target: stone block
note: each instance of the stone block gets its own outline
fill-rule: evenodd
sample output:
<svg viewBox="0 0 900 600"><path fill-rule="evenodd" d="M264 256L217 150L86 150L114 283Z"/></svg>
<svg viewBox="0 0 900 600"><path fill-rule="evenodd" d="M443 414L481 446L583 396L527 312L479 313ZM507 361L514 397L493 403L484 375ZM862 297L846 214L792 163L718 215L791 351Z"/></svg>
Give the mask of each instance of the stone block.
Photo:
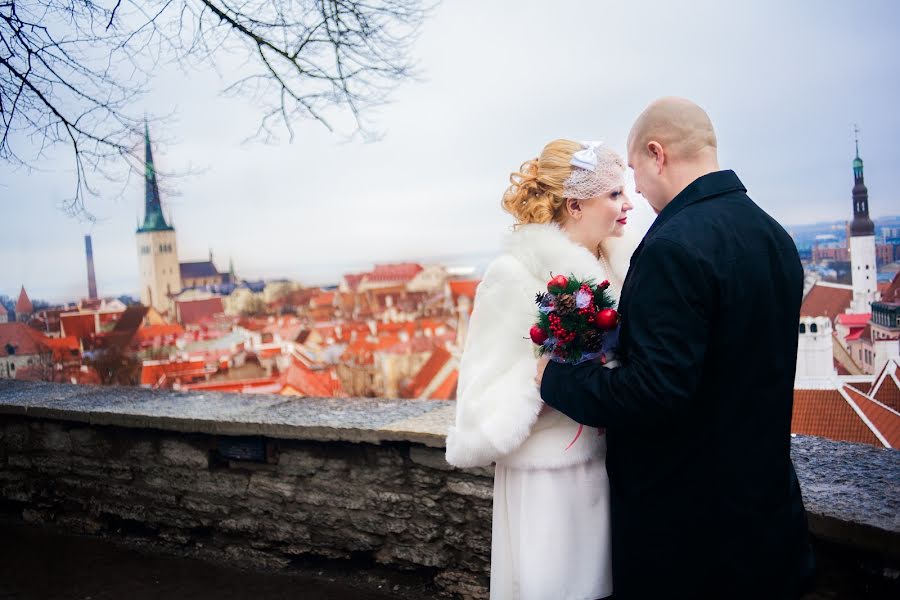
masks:
<svg viewBox="0 0 900 600"><path fill-rule="evenodd" d="M29 456L21 454L8 455L7 461L8 467L17 469L30 470L32 467L32 461Z"/></svg>
<svg viewBox="0 0 900 600"><path fill-rule="evenodd" d="M446 547L442 544L419 544L410 546L398 545L390 547L390 556L394 559L428 567L445 567L449 562L450 557Z"/></svg>
<svg viewBox="0 0 900 600"><path fill-rule="evenodd" d="M69 462L72 473L100 479L127 481L132 480L133 478L130 466L117 461L105 461L100 459L84 456L74 455L69 458Z"/></svg>
<svg viewBox="0 0 900 600"><path fill-rule="evenodd" d="M53 475L65 474L69 472L71 467L71 456L67 454L51 454L49 455L36 455L31 457L31 468L38 473Z"/></svg>
<svg viewBox="0 0 900 600"><path fill-rule="evenodd" d="M88 427L69 430L69 435L71 442L73 453L80 456L91 457L109 457L111 450L111 444L97 429Z"/></svg>
<svg viewBox="0 0 900 600"><path fill-rule="evenodd" d="M485 500L491 500L493 497L493 489L487 483L458 480L452 480L447 482L447 489L451 492L463 496L473 497Z"/></svg>
<svg viewBox="0 0 900 600"><path fill-rule="evenodd" d="M15 423L9 423L4 426L5 440L4 438L5 445L9 453L22 452L28 448L29 444L29 429L25 424Z"/></svg>
<svg viewBox="0 0 900 600"><path fill-rule="evenodd" d="M58 423L43 422L31 424L32 447L37 450L49 452L66 453L70 453L72 449L71 440L66 430Z"/></svg>
<svg viewBox="0 0 900 600"><path fill-rule="evenodd" d="M208 451L204 449L199 448L193 444L177 439L163 439L159 445L159 451L162 462L166 464L190 468L201 469L207 469L209 464Z"/></svg>
<svg viewBox="0 0 900 600"><path fill-rule="evenodd" d="M415 463L433 469L444 471L451 471L456 469L446 461L444 450L419 446L410 446L409 458Z"/></svg>
<svg viewBox="0 0 900 600"><path fill-rule="evenodd" d="M286 449L281 451L278 460L278 470L280 473L300 475L305 476L314 474L324 468L325 462L322 458L305 449Z"/></svg>
<svg viewBox="0 0 900 600"><path fill-rule="evenodd" d="M265 498L268 497L278 497L286 499L293 497L297 489L296 480L291 477L274 477L266 473L253 473L249 481L248 493L253 496Z"/></svg>

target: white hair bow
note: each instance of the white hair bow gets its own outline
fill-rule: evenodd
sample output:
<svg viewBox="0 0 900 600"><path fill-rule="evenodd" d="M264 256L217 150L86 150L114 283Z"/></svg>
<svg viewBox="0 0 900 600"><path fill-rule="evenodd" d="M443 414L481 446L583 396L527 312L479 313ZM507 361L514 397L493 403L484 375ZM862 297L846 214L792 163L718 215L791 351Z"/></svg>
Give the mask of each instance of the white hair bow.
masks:
<svg viewBox="0 0 900 600"><path fill-rule="evenodd" d="M570 165L591 171L596 169L598 162L597 150L603 145L603 141L586 141L581 143L584 148L574 153L570 161Z"/></svg>

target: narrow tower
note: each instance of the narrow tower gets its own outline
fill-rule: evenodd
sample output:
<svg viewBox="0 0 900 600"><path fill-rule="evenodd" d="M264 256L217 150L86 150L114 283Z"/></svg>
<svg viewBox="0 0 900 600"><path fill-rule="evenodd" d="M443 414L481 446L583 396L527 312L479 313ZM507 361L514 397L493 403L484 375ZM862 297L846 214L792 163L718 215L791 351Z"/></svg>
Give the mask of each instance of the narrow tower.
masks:
<svg viewBox="0 0 900 600"><path fill-rule="evenodd" d="M145 121L145 217L143 223L136 232L140 273L141 303L154 308L159 311L174 314L174 298L182 289L175 231L166 221L163 214L152 155L148 126Z"/></svg>
<svg viewBox="0 0 900 600"><path fill-rule="evenodd" d="M868 193L864 181L863 162L859 155L858 138L858 129L855 129L856 137L856 156L853 162L854 185L852 190L853 208L853 219L851 223L849 244L851 263L853 298L851 306L851 313L870 313L870 304L878 300L877 283L877 273L874 228L874 224L869 215Z"/></svg>

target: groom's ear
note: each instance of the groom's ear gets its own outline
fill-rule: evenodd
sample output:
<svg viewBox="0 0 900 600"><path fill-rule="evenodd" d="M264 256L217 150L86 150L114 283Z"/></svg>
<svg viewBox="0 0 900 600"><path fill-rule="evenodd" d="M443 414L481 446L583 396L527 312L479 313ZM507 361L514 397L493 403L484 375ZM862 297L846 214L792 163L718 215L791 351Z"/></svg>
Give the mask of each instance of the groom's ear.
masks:
<svg viewBox="0 0 900 600"><path fill-rule="evenodd" d="M665 163L666 159L665 151L661 145L655 141L650 141L647 145L647 149L651 156L652 156L657 167L657 174L661 174L662 169Z"/></svg>

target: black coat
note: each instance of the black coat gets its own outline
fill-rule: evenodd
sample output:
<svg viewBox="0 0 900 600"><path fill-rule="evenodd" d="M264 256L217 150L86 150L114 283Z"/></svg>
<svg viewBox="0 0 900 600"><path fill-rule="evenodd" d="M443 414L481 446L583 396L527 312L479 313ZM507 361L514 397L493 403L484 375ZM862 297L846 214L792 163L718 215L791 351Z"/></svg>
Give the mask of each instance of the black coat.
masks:
<svg viewBox="0 0 900 600"><path fill-rule="evenodd" d="M582 424L607 427L607 465L611 491L613 582L616 598L798 598L812 568L805 512L790 455L790 429L803 273L796 246L782 227L747 197L745 188L732 170L703 175L683 190L660 214L633 255L620 300L620 368L610 370L593 363L572 366L549 363L540 388L544 401Z"/></svg>

